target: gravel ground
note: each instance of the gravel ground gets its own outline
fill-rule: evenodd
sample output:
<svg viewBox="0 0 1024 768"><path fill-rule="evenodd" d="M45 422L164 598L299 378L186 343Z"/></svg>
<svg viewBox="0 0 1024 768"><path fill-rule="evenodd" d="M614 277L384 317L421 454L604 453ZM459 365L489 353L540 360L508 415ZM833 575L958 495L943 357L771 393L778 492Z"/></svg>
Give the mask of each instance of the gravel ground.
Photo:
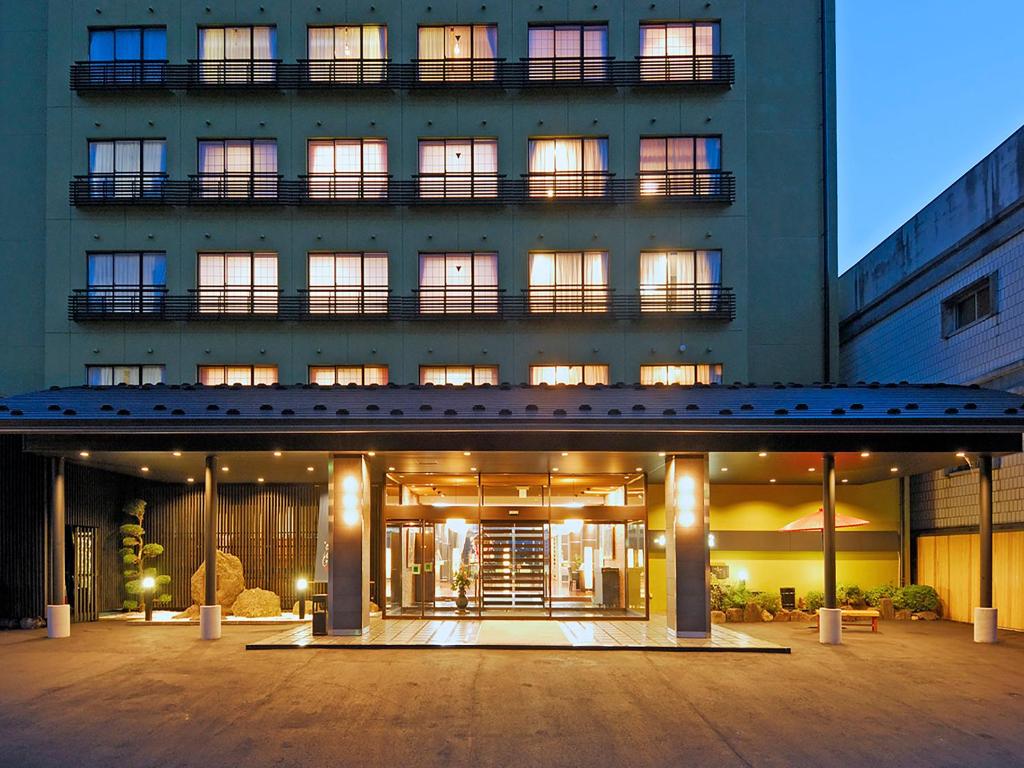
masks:
<svg viewBox="0 0 1024 768"><path fill-rule="evenodd" d="M297 650L245 652L245 642L277 631L259 627L226 627L222 641L202 643L195 627L139 627L110 622L75 626L70 640L48 641L42 631L0 632L0 766L404 766L699 766L792 765L1007 766L1024 764L1024 635L1006 633L998 646L974 646L970 627L942 622L884 623L879 634L850 629L841 648L821 647L806 625L745 625L743 630L793 647L792 656L621 652L434 650Z"/></svg>

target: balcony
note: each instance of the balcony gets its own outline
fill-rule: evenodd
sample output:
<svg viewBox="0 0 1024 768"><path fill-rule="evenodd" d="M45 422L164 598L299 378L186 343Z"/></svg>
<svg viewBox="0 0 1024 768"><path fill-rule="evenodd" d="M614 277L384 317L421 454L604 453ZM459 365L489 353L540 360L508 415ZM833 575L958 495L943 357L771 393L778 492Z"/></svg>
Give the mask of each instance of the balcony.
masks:
<svg viewBox="0 0 1024 768"><path fill-rule="evenodd" d="M300 316L309 320L367 316L388 317L393 310L397 313L399 306L392 307L392 300L389 289L385 287L346 288L340 287L318 287L298 290L300 303L298 308Z"/></svg>
<svg viewBox="0 0 1024 768"><path fill-rule="evenodd" d="M523 88L540 87L580 86L589 87L602 87L616 85L614 61L612 57L557 57L553 58L522 58L523 72L518 86Z"/></svg>
<svg viewBox="0 0 1024 768"><path fill-rule="evenodd" d="M730 89L735 83L735 63L732 56L722 55L701 55L679 56L668 56L645 56L637 57L630 77L621 78L622 83L635 87L680 87L696 89Z"/></svg>
<svg viewBox="0 0 1024 768"><path fill-rule="evenodd" d="M422 173L414 176L416 202L420 203L471 202L486 204L501 204L516 198L515 191L506 183L505 176L494 173L444 173L434 174Z"/></svg>
<svg viewBox="0 0 1024 768"><path fill-rule="evenodd" d="M179 85L176 81L177 68L172 67L166 60L122 60L105 62L77 61L70 66L70 85L72 90L81 91L100 91L146 89L154 90L169 89Z"/></svg>
<svg viewBox="0 0 1024 768"><path fill-rule="evenodd" d="M277 319L280 312L281 300L281 291L275 287L204 287L188 290L189 308L189 315L194 318L211 318L236 317Z"/></svg>
<svg viewBox="0 0 1024 768"><path fill-rule="evenodd" d="M190 204L269 204L285 202L288 196L282 196L282 177L275 173L202 173L190 175L188 195Z"/></svg>
<svg viewBox="0 0 1024 768"><path fill-rule="evenodd" d="M528 315L589 314L602 314L610 312L610 299L614 293L606 286L536 286L523 290L525 310Z"/></svg>
<svg viewBox="0 0 1024 768"><path fill-rule="evenodd" d="M95 173L75 176L70 184L70 199L73 205L156 205L167 204L171 202L172 189L166 173Z"/></svg>
<svg viewBox="0 0 1024 768"><path fill-rule="evenodd" d="M618 185L613 184L615 175L605 171L553 171L551 172L532 172L522 175L526 183L525 197L524 202L542 202L546 200L598 202L613 202L617 197Z"/></svg>
<svg viewBox="0 0 1024 768"><path fill-rule="evenodd" d="M735 295L732 290L715 283L662 283L658 284L640 284L638 311L643 315L659 314L686 315L705 318L731 320L735 318Z"/></svg>
<svg viewBox="0 0 1024 768"><path fill-rule="evenodd" d="M399 188L388 173L336 173L332 174L312 174L300 176L297 202L304 204L331 203L343 203L396 204Z"/></svg>
<svg viewBox="0 0 1024 768"><path fill-rule="evenodd" d="M252 89L279 88L279 70L283 64L279 59L256 60L192 60L188 61L187 88L192 89Z"/></svg>
<svg viewBox="0 0 1024 768"><path fill-rule="evenodd" d="M294 80L298 88L344 89L349 88L389 88L394 86L397 73L390 59L358 59L320 60L298 59ZM291 82L292 77L281 77L287 82ZM284 72L279 71L279 76L284 76ZM291 75L291 67L286 72Z"/></svg>
<svg viewBox="0 0 1024 768"><path fill-rule="evenodd" d="M645 202L651 200L663 199L677 201L688 201L732 204L735 200L735 178L731 172L719 170L667 170L665 171L642 171L637 175L635 192L631 197Z"/></svg>
<svg viewBox="0 0 1024 768"><path fill-rule="evenodd" d="M134 287L96 286L86 289L75 289L69 298L69 317L75 321L90 320L160 320L167 319L168 299L166 287L158 286Z"/></svg>
<svg viewBox="0 0 1024 768"><path fill-rule="evenodd" d="M411 89L447 87L451 86L468 87L505 88L507 72L505 59L481 59L463 59L433 60L415 59L411 61L411 70L404 82L406 87Z"/></svg>
<svg viewBox="0 0 1024 768"><path fill-rule="evenodd" d="M421 287L413 292L418 301L418 315L423 316L436 316L441 318L453 316L480 316L498 318L502 317L504 290L496 287L459 287L443 286L441 287Z"/></svg>

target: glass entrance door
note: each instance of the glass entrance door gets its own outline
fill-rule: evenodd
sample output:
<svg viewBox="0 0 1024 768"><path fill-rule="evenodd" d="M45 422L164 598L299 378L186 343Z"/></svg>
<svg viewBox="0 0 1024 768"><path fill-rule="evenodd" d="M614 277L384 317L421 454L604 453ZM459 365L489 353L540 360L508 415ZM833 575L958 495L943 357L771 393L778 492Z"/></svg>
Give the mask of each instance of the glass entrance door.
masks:
<svg viewBox="0 0 1024 768"><path fill-rule="evenodd" d="M435 588L435 575L433 569L433 526L425 526L418 522L389 522L386 527L385 540L386 614L394 616L421 616L425 605L432 602Z"/></svg>
<svg viewBox="0 0 1024 768"><path fill-rule="evenodd" d="M486 522L482 522L481 550L481 598L484 615L547 615L548 603L547 573L548 523L537 521L509 522Z"/></svg>

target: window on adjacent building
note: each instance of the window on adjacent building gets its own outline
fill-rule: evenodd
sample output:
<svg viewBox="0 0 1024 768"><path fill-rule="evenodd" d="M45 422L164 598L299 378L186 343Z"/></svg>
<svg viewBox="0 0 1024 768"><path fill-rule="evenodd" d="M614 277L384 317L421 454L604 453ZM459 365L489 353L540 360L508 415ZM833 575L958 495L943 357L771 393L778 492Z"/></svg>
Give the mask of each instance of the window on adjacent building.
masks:
<svg viewBox="0 0 1024 768"><path fill-rule="evenodd" d="M166 255L162 252L105 252L87 254L88 306L90 311L99 311L121 313L155 312L161 309L166 289Z"/></svg>
<svg viewBox="0 0 1024 768"><path fill-rule="evenodd" d="M88 142L89 164L89 183L90 195L94 197L117 197L134 198L161 195L163 190L163 183L166 177L166 142L162 139L117 139L113 140L94 140Z"/></svg>
<svg viewBox="0 0 1024 768"><path fill-rule="evenodd" d="M164 382L165 365L89 365L86 372L87 384L94 386L111 386L121 384L127 385L156 384Z"/></svg>
<svg viewBox="0 0 1024 768"><path fill-rule="evenodd" d="M198 186L201 197L222 198L276 197L278 184L277 142L273 139L205 139L198 142Z"/></svg>
<svg viewBox="0 0 1024 768"><path fill-rule="evenodd" d="M387 78L387 29L385 25L366 24L308 28L308 54L309 80L315 82L364 83L381 82Z"/></svg>
<svg viewBox="0 0 1024 768"><path fill-rule="evenodd" d="M707 79L713 75L715 69L699 58L718 55L720 51L720 24L716 22L657 22L640 24L640 76L642 80L666 81Z"/></svg>
<svg viewBox="0 0 1024 768"><path fill-rule="evenodd" d="M488 81L496 79L497 39L497 26L493 24L474 25L420 26L418 34L418 52L417 67L418 79L422 81Z"/></svg>
<svg viewBox="0 0 1024 768"><path fill-rule="evenodd" d="M238 384L243 386L270 385L278 382L278 371L277 366L269 365L203 365L198 367L198 382L205 385Z"/></svg>
<svg viewBox="0 0 1024 768"><path fill-rule="evenodd" d="M604 138L567 137L563 138L538 138L529 140L529 194L533 197L578 197L603 196L607 190L608 154L608 139Z"/></svg>
<svg viewBox="0 0 1024 768"><path fill-rule="evenodd" d="M670 251L647 251L641 253L640 266L640 280L641 310L647 312L700 312L717 306L721 290L721 271L722 253L717 250L674 250Z"/></svg>
<svg viewBox="0 0 1024 768"><path fill-rule="evenodd" d="M226 27L207 27L199 29L198 55L199 81L206 84L224 84L271 83L276 80L277 72L276 28L272 26L230 26Z"/></svg>
<svg viewBox="0 0 1024 768"><path fill-rule="evenodd" d="M360 386L379 385L384 385L388 383L388 367L384 365L342 365L338 366L309 366L309 379L310 383L326 386L351 384Z"/></svg>
<svg viewBox="0 0 1024 768"><path fill-rule="evenodd" d="M603 312L607 311L608 289L608 254L604 251L571 252L535 252L529 254L529 289L528 300L530 312L541 313L574 312Z"/></svg>
<svg viewBox="0 0 1024 768"><path fill-rule="evenodd" d="M419 144L419 174L418 178L419 196L426 198L492 198L498 196L498 169L497 140L486 138L470 138L466 139L420 139Z"/></svg>
<svg viewBox="0 0 1024 768"><path fill-rule="evenodd" d="M531 25L528 34L529 57L528 62L528 78L532 80L602 80L608 77L608 28L606 24L564 24L560 25Z"/></svg>
<svg viewBox="0 0 1024 768"><path fill-rule="evenodd" d="M667 364L665 365L642 365L640 370L641 376L641 384L648 385L660 384L673 385L677 384L684 385L722 383L722 364L703 364L689 365Z"/></svg>
<svg viewBox="0 0 1024 768"><path fill-rule="evenodd" d="M419 304L421 313L461 314L494 313L498 311L498 287L497 254L493 252L449 252L445 253L420 253Z"/></svg>
<svg viewBox="0 0 1024 768"><path fill-rule="evenodd" d="M492 365L443 365L439 366L420 366L420 384L446 385L469 385L498 384L498 366Z"/></svg>
<svg viewBox="0 0 1024 768"><path fill-rule="evenodd" d="M313 313L336 314L383 314L388 312L388 254L383 252L340 252L336 253L309 253L308 260L309 311Z"/></svg>
<svg viewBox="0 0 1024 768"><path fill-rule="evenodd" d="M388 161L387 140L383 138L347 138L343 139L316 139L308 141L308 185L310 197L344 199L385 198L388 191Z"/></svg>
<svg viewBox="0 0 1024 768"><path fill-rule="evenodd" d="M995 274L980 279L942 302L942 321L943 335L947 337L967 327L996 313Z"/></svg>
<svg viewBox="0 0 1024 768"><path fill-rule="evenodd" d="M648 137L640 139L640 191L642 195L687 195L714 194L720 186L719 174L714 172L721 170L721 137L676 136L672 137Z"/></svg>
<svg viewBox="0 0 1024 768"><path fill-rule="evenodd" d="M201 313L220 313L245 314L276 313L278 306L278 258L275 252L207 252L198 254L198 308Z"/></svg>
<svg viewBox="0 0 1024 768"><path fill-rule="evenodd" d="M608 384L609 378L609 369L607 365L568 364L570 365L540 365L530 366L531 385L545 384L583 385Z"/></svg>

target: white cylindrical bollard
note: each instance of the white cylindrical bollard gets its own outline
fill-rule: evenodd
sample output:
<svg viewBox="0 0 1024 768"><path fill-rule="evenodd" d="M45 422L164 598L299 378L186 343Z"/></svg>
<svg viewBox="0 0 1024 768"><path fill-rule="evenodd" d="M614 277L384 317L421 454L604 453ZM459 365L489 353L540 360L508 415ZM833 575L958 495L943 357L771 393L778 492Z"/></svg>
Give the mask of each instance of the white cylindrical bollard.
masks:
<svg viewBox="0 0 1024 768"><path fill-rule="evenodd" d="M997 608L988 608L976 607L974 610L974 642L979 643L997 643Z"/></svg>
<svg viewBox="0 0 1024 768"><path fill-rule="evenodd" d="M829 644L834 645L841 644L842 628L842 613L841 609L820 608L818 612L819 628L819 642L822 644Z"/></svg>
<svg viewBox="0 0 1024 768"><path fill-rule="evenodd" d="M71 622L70 605L66 604L60 605L48 605L46 608L47 634L48 638L66 638L70 636L71 630Z"/></svg>
<svg viewBox="0 0 1024 768"><path fill-rule="evenodd" d="M200 627L201 639L206 640L213 640L220 639L221 635L221 605L215 605L209 606L203 605L200 608Z"/></svg>

